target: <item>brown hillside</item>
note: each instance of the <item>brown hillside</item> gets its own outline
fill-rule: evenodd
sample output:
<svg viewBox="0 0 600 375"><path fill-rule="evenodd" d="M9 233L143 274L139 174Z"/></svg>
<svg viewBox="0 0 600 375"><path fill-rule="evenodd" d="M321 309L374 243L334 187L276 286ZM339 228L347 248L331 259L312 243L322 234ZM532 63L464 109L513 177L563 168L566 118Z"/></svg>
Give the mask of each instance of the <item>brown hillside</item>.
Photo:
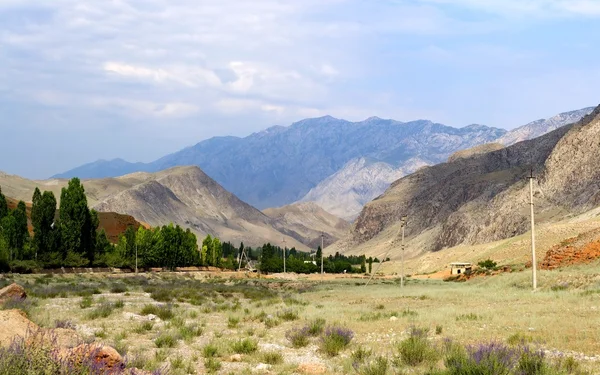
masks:
<svg viewBox="0 0 600 375"><path fill-rule="evenodd" d="M600 229L595 230L583 233L576 237L570 238L557 245L553 246L547 253L541 264L541 269L554 269L567 266L592 262L600 257Z"/></svg>

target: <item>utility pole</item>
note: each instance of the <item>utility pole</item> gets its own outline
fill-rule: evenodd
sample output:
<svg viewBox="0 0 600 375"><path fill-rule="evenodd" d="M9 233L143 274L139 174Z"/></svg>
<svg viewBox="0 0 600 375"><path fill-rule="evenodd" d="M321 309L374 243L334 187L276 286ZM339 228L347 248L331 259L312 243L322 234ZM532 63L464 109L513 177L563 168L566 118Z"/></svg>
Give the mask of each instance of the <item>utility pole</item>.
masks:
<svg viewBox="0 0 600 375"><path fill-rule="evenodd" d="M404 268L405 246L404 242L405 238L405 228L407 220L407 215L403 215L401 221L401 249L402 253L401 254L401 288L405 287L404 286L405 271Z"/></svg>
<svg viewBox="0 0 600 375"><path fill-rule="evenodd" d="M324 242L324 235L322 232L321 237L321 281L323 281L324 277L323 259L324 255L324 246L323 248Z"/></svg>
<svg viewBox="0 0 600 375"><path fill-rule="evenodd" d="M537 267L536 260L535 237L535 226L534 213L533 190L533 178L534 180L533 172L533 168L531 168L529 179L530 195L530 204L531 226L531 239L532 261L532 281L533 291L536 291L537 287Z"/></svg>
<svg viewBox="0 0 600 375"><path fill-rule="evenodd" d="M283 241L284 245L283 254L283 261L284 271L282 272L286 273L286 241L284 237Z"/></svg>

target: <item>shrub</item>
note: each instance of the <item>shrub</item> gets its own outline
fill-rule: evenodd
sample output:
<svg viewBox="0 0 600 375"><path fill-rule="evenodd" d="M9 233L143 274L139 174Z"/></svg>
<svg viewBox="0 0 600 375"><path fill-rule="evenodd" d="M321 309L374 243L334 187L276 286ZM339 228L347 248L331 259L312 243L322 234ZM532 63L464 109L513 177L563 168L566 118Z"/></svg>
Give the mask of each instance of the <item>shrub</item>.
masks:
<svg viewBox="0 0 600 375"><path fill-rule="evenodd" d="M522 334L517 332L508 337L507 342L508 344L512 346L523 345L533 342L533 338L531 336Z"/></svg>
<svg viewBox="0 0 600 375"><path fill-rule="evenodd" d="M115 284L111 287L110 292L112 293L116 293L118 294L127 292L128 290L127 286L123 284Z"/></svg>
<svg viewBox="0 0 600 375"><path fill-rule="evenodd" d="M325 319L320 318L316 318L318 319L313 320L309 323L307 327L308 329L308 333L312 336L319 336L323 331L326 323Z"/></svg>
<svg viewBox="0 0 600 375"><path fill-rule="evenodd" d="M228 328L236 328L239 324L240 319L236 317L230 316L228 319Z"/></svg>
<svg viewBox="0 0 600 375"><path fill-rule="evenodd" d="M119 300L115 302L114 305L115 308L123 308L124 306L124 302L123 300Z"/></svg>
<svg viewBox="0 0 600 375"><path fill-rule="evenodd" d="M148 304L143 307L141 311L141 315L150 315L150 314L158 316L161 320L169 320L173 318L174 314L170 305L158 305Z"/></svg>
<svg viewBox="0 0 600 375"><path fill-rule="evenodd" d="M499 375L510 374L518 362L520 357L519 353L520 349L514 349L499 343L493 342L470 347L466 351L456 347L446 358L445 363L449 375L475 374L486 375ZM536 375L536 373L531 374Z"/></svg>
<svg viewBox="0 0 600 375"><path fill-rule="evenodd" d="M478 262L478 266L481 268L486 269L494 269L497 267L497 263L490 259L489 259L482 261Z"/></svg>
<svg viewBox="0 0 600 375"><path fill-rule="evenodd" d="M361 346L359 346L356 350L351 353L351 357L354 363L360 364L362 363L372 355L372 350L365 349Z"/></svg>
<svg viewBox="0 0 600 375"><path fill-rule="evenodd" d="M277 316L281 319L285 321L293 321L299 319L299 316L297 311L289 309L288 309L278 313Z"/></svg>
<svg viewBox="0 0 600 375"><path fill-rule="evenodd" d="M164 333L160 334L154 341L155 345L159 348L171 348L175 347L177 343L177 339L173 334L164 332L166 333Z"/></svg>
<svg viewBox="0 0 600 375"><path fill-rule="evenodd" d="M436 360L439 355L427 338L427 330L424 329L412 328L408 338L400 342L397 348L400 355L400 360L405 364L409 366L417 366L425 362L431 362Z"/></svg>
<svg viewBox="0 0 600 375"><path fill-rule="evenodd" d="M134 332L139 334L143 334L144 333L152 330L154 323L150 321L147 321L142 323L135 328L134 327Z"/></svg>
<svg viewBox="0 0 600 375"><path fill-rule="evenodd" d="M83 309L91 307L93 303L93 299L92 296L84 296L80 302L79 306L80 306L81 309Z"/></svg>
<svg viewBox="0 0 600 375"><path fill-rule="evenodd" d="M469 313L467 314L462 314L457 316L456 319L458 321L464 321L462 320L471 321L476 321L480 319L481 317L478 315L473 313Z"/></svg>
<svg viewBox="0 0 600 375"><path fill-rule="evenodd" d="M203 356L206 358L211 358L217 356L218 353L218 349L216 345L212 344L208 344L203 347Z"/></svg>
<svg viewBox="0 0 600 375"><path fill-rule="evenodd" d="M107 302L103 302L88 314L88 318L92 320L95 319L101 318L105 318L111 315L115 308L114 304Z"/></svg>
<svg viewBox="0 0 600 375"><path fill-rule="evenodd" d="M338 355L340 351L346 348L350 343L354 335L352 331L346 328L333 326L327 328L324 332L321 339L321 350L326 354L332 357Z"/></svg>
<svg viewBox="0 0 600 375"><path fill-rule="evenodd" d="M380 356L378 356L375 360L366 365L362 367L358 371L360 375L386 375L388 372L389 363L387 358Z"/></svg>
<svg viewBox="0 0 600 375"><path fill-rule="evenodd" d="M285 336L289 340L291 344L294 348L298 348L307 346L309 342L309 337L310 335L308 327L303 327L305 328L299 329L298 328L287 331Z"/></svg>
<svg viewBox="0 0 600 375"><path fill-rule="evenodd" d="M205 360L204 365L208 373L214 373L221 369L222 366L220 361L217 360L213 358L209 358Z"/></svg>
<svg viewBox="0 0 600 375"><path fill-rule="evenodd" d="M275 365L283 363L283 356L281 353L277 352L267 352L262 355L262 362L263 362L270 365Z"/></svg>
<svg viewBox="0 0 600 375"><path fill-rule="evenodd" d="M443 326L441 325L436 325L435 331L436 335L438 335L442 334L443 330Z"/></svg>
<svg viewBox="0 0 600 375"><path fill-rule="evenodd" d="M179 334L184 341L189 342L195 337L201 336L203 333L203 328L195 324L190 324L192 325L187 325L179 328Z"/></svg>
<svg viewBox="0 0 600 375"><path fill-rule="evenodd" d="M258 350L258 346L257 342L249 338L245 338L247 339L243 339L235 341L231 343L231 347L234 352L234 353L241 354L250 354L255 352Z"/></svg>

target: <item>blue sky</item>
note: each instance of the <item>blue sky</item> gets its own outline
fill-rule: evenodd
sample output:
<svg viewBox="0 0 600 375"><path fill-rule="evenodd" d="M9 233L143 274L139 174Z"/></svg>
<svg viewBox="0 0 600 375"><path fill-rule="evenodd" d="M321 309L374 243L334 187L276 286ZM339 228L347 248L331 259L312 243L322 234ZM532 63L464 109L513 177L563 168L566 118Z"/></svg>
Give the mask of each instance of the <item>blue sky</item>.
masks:
<svg viewBox="0 0 600 375"><path fill-rule="evenodd" d="M200 0L0 0L0 170L33 178L44 178L90 161L120 157L133 161L149 161L215 135L246 135L273 125L287 125L296 120L328 114L355 121L374 116L406 121L423 118L458 127L474 123L510 128L564 111L596 105L600 102L600 0L292 0Z"/></svg>

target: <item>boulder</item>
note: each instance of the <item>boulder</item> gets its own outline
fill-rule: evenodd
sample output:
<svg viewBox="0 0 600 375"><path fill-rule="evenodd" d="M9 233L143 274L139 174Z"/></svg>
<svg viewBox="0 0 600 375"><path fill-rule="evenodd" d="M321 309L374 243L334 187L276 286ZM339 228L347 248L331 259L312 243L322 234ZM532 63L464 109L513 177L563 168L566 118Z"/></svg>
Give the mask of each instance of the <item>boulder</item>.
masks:
<svg viewBox="0 0 600 375"><path fill-rule="evenodd" d="M77 365L88 362L92 362L95 366L99 366L107 370L114 370L124 368L123 358L114 348L97 344L83 344L74 348L68 349L61 349L58 354L58 357L62 362Z"/></svg>
<svg viewBox="0 0 600 375"><path fill-rule="evenodd" d="M27 318L22 311L16 309L10 310L0 311L0 347L7 347L16 339L22 338L23 339L31 333L39 330L38 326Z"/></svg>
<svg viewBox="0 0 600 375"><path fill-rule="evenodd" d="M25 299L27 296L25 289L19 285L14 283L4 288L0 289L0 304L10 299Z"/></svg>

